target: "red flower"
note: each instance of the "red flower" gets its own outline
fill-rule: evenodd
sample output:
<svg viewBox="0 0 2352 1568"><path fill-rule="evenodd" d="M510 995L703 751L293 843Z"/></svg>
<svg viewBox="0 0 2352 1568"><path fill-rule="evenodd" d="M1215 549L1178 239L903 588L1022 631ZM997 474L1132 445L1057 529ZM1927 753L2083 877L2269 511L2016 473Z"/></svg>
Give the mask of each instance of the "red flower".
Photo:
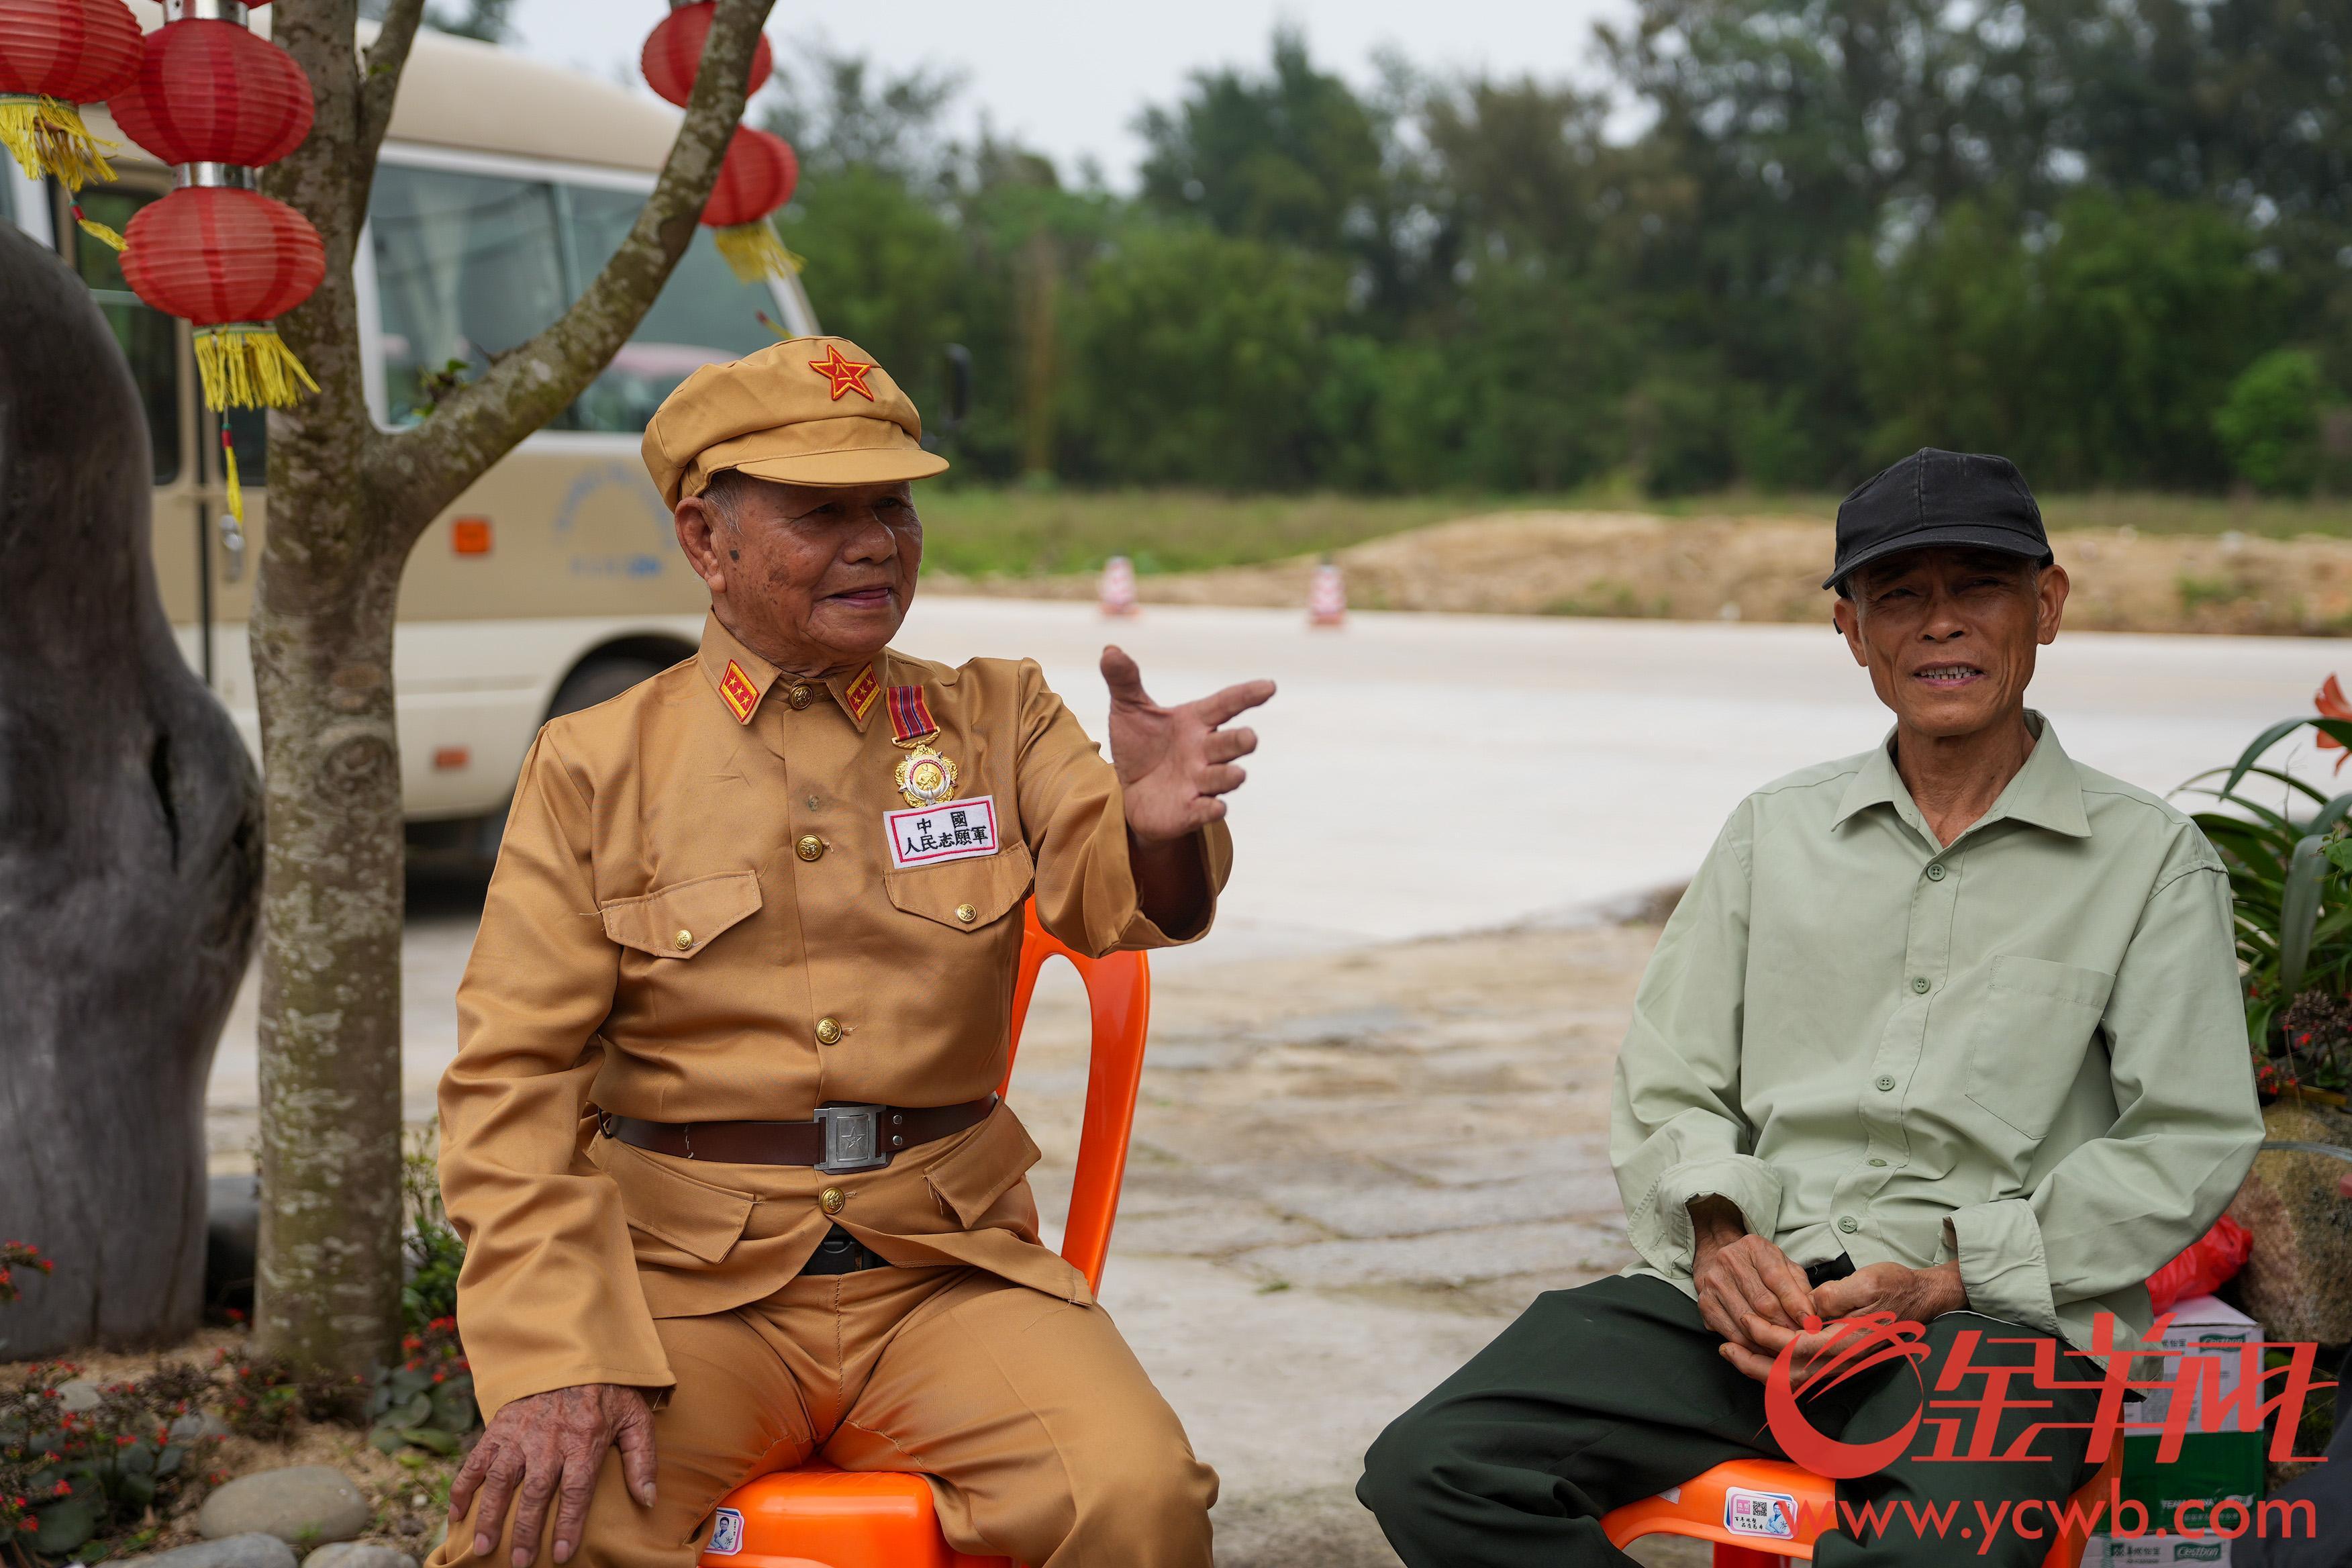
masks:
<svg viewBox="0 0 2352 1568"><path fill-rule="evenodd" d="M2352 721L2352 700L2347 700L2335 674L2331 672L2315 696L2314 706L2321 717L2341 721ZM2344 742L2320 731L2315 737L2318 747L2324 750L2344 750ZM2346 755L2338 759L2336 771L2340 773L2347 761L2352 761L2352 751L2347 751Z"/></svg>
<svg viewBox="0 0 2352 1568"><path fill-rule="evenodd" d="M60 1479L56 1484L52 1492L52 1496L61 1498L71 1495L73 1489L68 1481Z"/></svg>
<svg viewBox="0 0 2352 1568"><path fill-rule="evenodd" d="M421 1337L411 1335L403 1338L402 1346L404 1350L414 1352L422 1348L424 1343Z"/></svg>

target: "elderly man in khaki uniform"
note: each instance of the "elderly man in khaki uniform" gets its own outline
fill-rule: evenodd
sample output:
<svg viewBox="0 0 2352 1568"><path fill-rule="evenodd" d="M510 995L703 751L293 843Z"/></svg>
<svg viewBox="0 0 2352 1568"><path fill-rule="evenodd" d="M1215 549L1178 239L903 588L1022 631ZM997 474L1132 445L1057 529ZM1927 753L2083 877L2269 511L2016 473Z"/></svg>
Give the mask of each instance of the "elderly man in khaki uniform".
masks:
<svg viewBox="0 0 2352 1568"><path fill-rule="evenodd" d="M908 485L947 466L920 447L918 412L888 374L846 340L799 339L694 374L656 414L643 452L713 605L698 656L599 707L550 722L526 760L460 1001L461 1047L441 1089L443 1193L467 1246L458 1314L489 1426L452 1488L451 1533L431 1568L479 1557L686 1568L724 1495L749 1478L810 1460L929 1476L950 1543L1045 1568L1208 1568L1214 1480L1078 1272L1042 1245L1026 1173L1039 1151L992 1091L1003 1073L1024 899L1054 934L1088 954L1192 940L1206 931L1231 859L1223 805L1255 737L1223 724L1272 694L1258 681L1172 710L1151 704L1130 659L1108 648L1112 761L1104 760L1031 661L924 662L889 649L917 582L922 536Z"/></svg>

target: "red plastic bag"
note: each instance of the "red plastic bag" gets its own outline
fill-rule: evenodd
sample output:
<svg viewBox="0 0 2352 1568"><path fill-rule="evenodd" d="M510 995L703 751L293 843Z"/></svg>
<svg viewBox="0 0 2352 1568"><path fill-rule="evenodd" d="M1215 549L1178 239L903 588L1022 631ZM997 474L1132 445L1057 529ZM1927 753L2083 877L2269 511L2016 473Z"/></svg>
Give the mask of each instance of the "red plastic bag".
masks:
<svg viewBox="0 0 2352 1568"><path fill-rule="evenodd" d="M2152 1276L2146 1283L2154 1310L2161 1315L2183 1300L2210 1293L2240 1271L2250 1255L2252 1238L2249 1231L2224 1214L2205 1235Z"/></svg>

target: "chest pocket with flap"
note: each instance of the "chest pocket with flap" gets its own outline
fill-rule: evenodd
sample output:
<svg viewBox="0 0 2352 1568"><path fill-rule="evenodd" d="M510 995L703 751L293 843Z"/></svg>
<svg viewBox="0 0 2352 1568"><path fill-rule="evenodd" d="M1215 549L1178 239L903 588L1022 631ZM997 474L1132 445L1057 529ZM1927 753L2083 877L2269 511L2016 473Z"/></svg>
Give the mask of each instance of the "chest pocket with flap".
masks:
<svg viewBox="0 0 2352 1568"><path fill-rule="evenodd" d="M1025 843L1009 842L992 856L946 862L933 866L887 870L883 877L888 898L898 909L963 932L983 930L1018 907L1027 895L1034 879L1034 863Z"/></svg>
<svg viewBox="0 0 2352 1568"><path fill-rule="evenodd" d="M655 957L676 960L689 959L701 952L713 939L762 907L757 873L747 871L716 874L676 883L640 897L601 902L599 910L606 934L614 942Z"/></svg>
<svg viewBox="0 0 2352 1568"><path fill-rule="evenodd" d="M1967 1097L2016 1131L2036 1140L2047 1133L2079 1072L2111 993L2114 976L2100 971L2016 954L2001 954L1993 958L1988 991L1970 1023L1966 1082Z"/></svg>

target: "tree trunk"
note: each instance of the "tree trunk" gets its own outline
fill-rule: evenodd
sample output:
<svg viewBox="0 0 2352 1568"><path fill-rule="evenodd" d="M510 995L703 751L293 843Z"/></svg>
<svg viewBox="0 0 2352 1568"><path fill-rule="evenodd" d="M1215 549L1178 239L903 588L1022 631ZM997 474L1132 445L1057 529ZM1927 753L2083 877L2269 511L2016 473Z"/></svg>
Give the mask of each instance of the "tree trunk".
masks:
<svg viewBox="0 0 2352 1568"><path fill-rule="evenodd" d="M204 1096L217 1036L250 957L259 870L261 804L252 765L228 718L181 658L159 602L150 548L150 458L144 418L128 368L88 289L57 258L12 227L0 228L0 542L8 590L0 616L0 1236L37 1244L56 1259L55 1276L27 1279L24 1300L0 1310L0 1357L27 1357L85 1343L133 1344L176 1341L194 1329L201 1301L206 1192Z"/></svg>
<svg viewBox="0 0 2352 1568"><path fill-rule="evenodd" d="M353 56L356 0L278 0L272 32L309 78L318 114L305 144L264 173L264 189L308 216L325 245L325 281L279 328L320 384L318 395L270 417L270 513L250 626L269 813L259 1034L262 1157L256 1319L258 1347L316 1368L359 1373L389 1358L400 1334L402 804L391 659L399 580L408 552L436 515L521 439L571 404L629 338L689 242L740 111L753 49L772 0L720 0L684 125L631 236L565 316L444 401L416 427L378 431L364 405L352 265L380 143L423 0L393 0L362 68Z"/></svg>

